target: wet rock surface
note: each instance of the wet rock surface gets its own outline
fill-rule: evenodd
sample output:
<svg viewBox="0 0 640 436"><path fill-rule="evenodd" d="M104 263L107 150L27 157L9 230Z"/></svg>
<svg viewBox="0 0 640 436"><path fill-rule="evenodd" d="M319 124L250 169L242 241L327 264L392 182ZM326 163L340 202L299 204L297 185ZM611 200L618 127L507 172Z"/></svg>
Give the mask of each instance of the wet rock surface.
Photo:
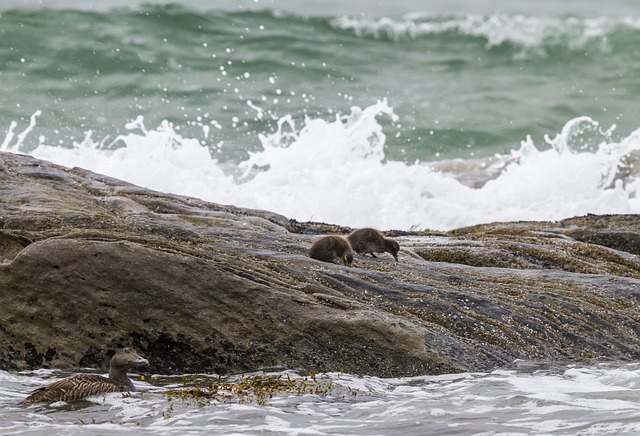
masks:
<svg viewBox="0 0 640 436"><path fill-rule="evenodd" d="M277 367L386 376L400 376L488 370L522 359L569 361L598 359L633 360L640 358L640 217L633 215L580 217L557 222L499 223L476 226L445 233L385 232L401 244L398 264L387 253L375 258L356 255L353 268L316 261L306 256L310 245L322 234L347 234L350 228L317 223L301 223L270 212L243 209L150 190L81 169L68 169L26 156L0 152L0 369L91 366L103 367L116 349L130 344L150 360L150 373L229 373Z"/></svg>

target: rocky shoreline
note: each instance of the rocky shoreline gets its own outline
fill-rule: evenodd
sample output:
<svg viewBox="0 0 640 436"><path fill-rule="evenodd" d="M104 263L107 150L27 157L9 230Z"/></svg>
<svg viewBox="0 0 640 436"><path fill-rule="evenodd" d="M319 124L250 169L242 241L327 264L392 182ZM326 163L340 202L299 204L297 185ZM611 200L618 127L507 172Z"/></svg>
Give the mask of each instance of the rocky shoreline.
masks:
<svg viewBox="0 0 640 436"><path fill-rule="evenodd" d="M640 216L630 215L580 217L557 222L494 223L446 232L386 232L402 245L398 264L387 253L376 259L356 255L353 268L311 260L306 253L319 234L345 234L353 229L317 223L301 223L270 212L243 209L150 190L78 168L69 169L23 155L0 152L0 369L103 367L117 348L130 344L150 360L149 372L168 373L206 372L222 374L269 368L298 368L308 371L338 371L387 377L489 370L523 359L563 362L599 359L624 361L640 359Z"/></svg>

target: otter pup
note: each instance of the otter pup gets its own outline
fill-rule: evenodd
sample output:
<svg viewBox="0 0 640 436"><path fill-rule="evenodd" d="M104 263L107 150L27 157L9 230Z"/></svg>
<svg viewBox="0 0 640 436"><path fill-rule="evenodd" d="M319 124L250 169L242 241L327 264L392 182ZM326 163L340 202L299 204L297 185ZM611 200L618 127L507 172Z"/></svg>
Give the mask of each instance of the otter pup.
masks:
<svg viewBox="0 0 640 436"><path fill-rule="evenodd" d="M19 404L24 405L29 405L41 402L73 401L100 394L112 392L135 391L135 387L127 375L127 369L148 364L148 360L138 355L133 348L128 347L117 351L110 361L109 378L94 374L77 374L35 390Z"/></svg>
<svg viewBox="0 0 640 436"><path fill-rule="evenodd" d="M326 236L320 239L313 244L309 252L311 258L327 262L333 262L337 257L345 264L343 265L351 266L354 257L354 253L348 241L344 238L339 236L332 235L330 236Z"/></svg>
<svg viewBox="0 0 640 436"><path fill-rule="evenodd" d="M385 236L380 232L372 228L362 228L351 233L346 237L354 251L361 254L365 254L369 253L372 257L376 257L374 253L380 253L389 252L398 262L398 252L400 248L399 244L394 240L383 237Z"/></svg>

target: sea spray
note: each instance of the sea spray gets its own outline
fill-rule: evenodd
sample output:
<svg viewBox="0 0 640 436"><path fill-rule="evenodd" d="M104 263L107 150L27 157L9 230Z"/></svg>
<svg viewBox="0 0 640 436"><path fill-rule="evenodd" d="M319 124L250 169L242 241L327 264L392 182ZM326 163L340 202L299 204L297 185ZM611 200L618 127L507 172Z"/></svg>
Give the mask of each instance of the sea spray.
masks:
<svg viewBox="0 0 640 436"><path fill-rule="evenodd" d="M51 146L41 143L29 154L67 166L79 166L157 190L192 196L219 203L270 210L294 219L321 221L356 227L372 226L384 229L449 229L486 222L522 220L555 220L590 213L640 213L638 170L635 163L640 153L640 129L618 142L611 139L612 129L602 131L595 120L585 117L570 120L560 132L538 147L529 136L511 153L494 156L492 165L486 165L485 179L473 186L463 183L465 174L441 171L442 162L403 162L388 160L385 155L387 140L380 118L399 121L393 110L384 100L363 109L354 106L349 115L339 115L330 121L309 116L299 128L289 115L281 118L275 131L258 135L263 150L250 153L248 158L229 169L212 157L209 149L196 139L180 136L172 123L164 121L155 129L145 128L142 116L125 126L129 131L109 143L94 140L89 131L82 142L74 142L71 147ZM19 152L25 136L34 126L30 125L12 146L13 123L2 146L6 150Z"/></svg>

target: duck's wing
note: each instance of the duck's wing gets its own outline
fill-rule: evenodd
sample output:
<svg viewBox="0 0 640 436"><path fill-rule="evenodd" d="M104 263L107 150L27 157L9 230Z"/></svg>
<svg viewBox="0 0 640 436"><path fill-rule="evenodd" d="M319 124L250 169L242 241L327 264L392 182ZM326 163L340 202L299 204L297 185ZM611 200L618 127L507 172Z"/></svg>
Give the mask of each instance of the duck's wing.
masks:
<svg viewBox="0 0 640 436"><path fill-rule="evenodd" d="M35 390L20 403L26 405L42 402L71 401L85 398L89 396L112 392L120 392L125 389L119 384L109 379L99 375L91 374L79 374L55 382L41 388Z"/></svg>

